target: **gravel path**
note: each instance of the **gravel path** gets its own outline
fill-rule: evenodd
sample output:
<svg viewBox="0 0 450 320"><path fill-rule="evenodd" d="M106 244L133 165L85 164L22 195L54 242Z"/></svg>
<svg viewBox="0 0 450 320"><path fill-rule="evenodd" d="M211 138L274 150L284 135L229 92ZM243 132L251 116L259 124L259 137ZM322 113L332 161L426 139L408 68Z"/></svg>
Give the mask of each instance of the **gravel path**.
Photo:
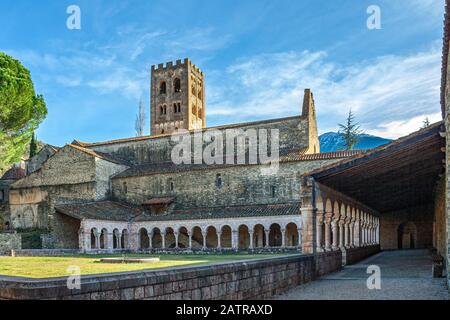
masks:
<svg viewBox="0 0 450 320"><path fill-rule="evenodd" d="M402 251L390 251L382 252L354 265L344 267L341 271L322 277L317 280L298 287L284 294L274 297L274 299L303 300L316 300L320 299L329 300L388 300L392 299L401 300L449 300L445 278L431 278L431 259L427 250L404 250ZM367 278L371 275L366 273L367 269L371 265L380 266L381 276L381 290L369 290L366 284Z"/></svg>

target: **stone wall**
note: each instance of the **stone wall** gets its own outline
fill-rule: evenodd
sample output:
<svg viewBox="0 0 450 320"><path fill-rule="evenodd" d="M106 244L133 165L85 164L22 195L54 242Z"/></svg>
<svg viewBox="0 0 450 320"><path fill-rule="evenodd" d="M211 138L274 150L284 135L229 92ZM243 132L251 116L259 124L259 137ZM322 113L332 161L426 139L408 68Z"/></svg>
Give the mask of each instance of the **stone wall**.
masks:
<svg viewBox="0 0 450 320"><path fill-rule="evenodd" d="M171 142L171 135L165 136L148 137L133 141L134 140L113 143L97 144L87 147L96 151L106 153L124 160L133 165L137 165L163 163L172 162L171 155L172 149L176 142ZM204 134L213 130L219 130L225 133L227 129L240 129L244 130L253 129L257 130L262 129L270 130L279 129L279 144L280 150L289 149L300 149L308 147L309 143L308 123L305 117L298 116L288 118L263 121L253 123L230 125L221 127L205 129ZM224 156L226 153L226 140L224 136L223 142ZM194 132L190 133L192 144L194 144ZM209 145L212 142L204 142L203 146Z"/></svg>
<svg viewBox="0 0 450 320"><path fill-rule="evenodd" d="M11 250L12 249L21 249L22 240L20 234L14 233L0 233L0 255L5 254Z"/></svg>
<svg viewBox="0 0 450 320"><path fill-rule="evenodd" d="M369 257L379 252L380 252L380 246L378 245L374 245L370 246L353 248L350 248L346 249L346 264L349 265L356 263Z"/></svg>
<svg viewBox="0 0 450 320"><path fill-rule="evenodd" d="M316 271L314 265L314 259L312 255L295 255L212 265L173 268L151 271L141 271L107 275L86 276L81 279L81 289L69 290L66 285L66 279L44 280L34 280L30 282L26 280L0 280L0 299L77 299L98 300L102 299L133 300L155 299L162 300L201 300L220 299L229 300L258 299L269 298L276 294L282 293L296 286L314 280L316 277L339 269L341 265L341 256L339 251L318 254L316 264L321 267Z"/></svg>
<svg viewBox="0 0 450 320"><path fill-rule="evenodd" d="M303 173L339 160L339 159L332 160L304 161L280 163L278 172L274 175L261 175L261 166L239 166L200 170L194 170L176 173L161 173L143 176L112 179L113 197L118 200L139 204L146 200L155 197L171 196L176 198L175 209L239 205L265 204L300 201L300 178ZM219 173L222 181L221 187L216 186L216 180ZM275 187L275 196L272 196L271 186ZM174 190L170 190L170 182L173 182ZM125 182L128 188L122 187Z"/></svg>
<svg viewBox="0 0 450 320"><path fill-rule="evenodd" d="M51 147L47 145L45 145L35 156L30 159L27 160L26 170L28 175L40 169L41 168L43 163L49 158L55 154L55 150Z"/></svg>
<svg viewBox="0 0 450 320"><path fill-rule="evenodd" d="M433 246L433 231L434 209L433 204L429 205L406 209L394 212L382 213L380 222L381 226L380 231L380 240L381 250L398 249L399 237L399 233L398 231L400 226L408 224L408 228L413 229L414 247L417 248L429 248Z"/></svg>
<svg viewBox="0 0 450 320"><path fill-rule="evenodd" d="M445 207L445 179L441 178L438 183L435 193L434 210L434 217L433 230L434 228L433 236L434 234L433 243L433 247L437 249L437 253L444 257L446 257L447 251L447 223L447 219ZM446 258L444 264L447 264Z"/></svg>

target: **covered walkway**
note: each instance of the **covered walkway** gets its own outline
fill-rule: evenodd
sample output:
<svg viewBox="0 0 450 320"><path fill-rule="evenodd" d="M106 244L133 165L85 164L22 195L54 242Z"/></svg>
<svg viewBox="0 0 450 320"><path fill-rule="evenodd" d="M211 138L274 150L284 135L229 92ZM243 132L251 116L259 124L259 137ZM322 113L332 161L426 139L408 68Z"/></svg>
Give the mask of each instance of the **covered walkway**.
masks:
<svg viewBox="0 0 450 320"><path fill-rule="evenodd" d="M285 294L275 297L277 299L304 300L315 300L319 299L330 300L390 300L394 299L407 300L449 300L449 294L447 290L445 278L432 278L431 271L431 258L428 250L398 250L394 251L384 251L354 265L346 266L339 272L331 274L304 285L298 287ZM381 276L381 289L368 289L366 283L369 276L366 269L372 265L380 266Z"/></svg>

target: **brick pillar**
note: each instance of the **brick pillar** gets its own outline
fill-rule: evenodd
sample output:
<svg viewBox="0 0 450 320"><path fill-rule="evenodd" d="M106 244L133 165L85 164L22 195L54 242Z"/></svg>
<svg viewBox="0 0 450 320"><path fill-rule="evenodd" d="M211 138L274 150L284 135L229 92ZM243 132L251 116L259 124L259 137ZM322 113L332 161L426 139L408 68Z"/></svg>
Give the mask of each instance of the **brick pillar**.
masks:
<svg viewBox="0 0 450 320"><path fill-rule="evenodd" d="M254 233L253 231L249 231L249 238L250 236L249 240L250 238L249 245L249 249L253 249L254 246L253 241L254 241L253 238Z"/></svg>
<svg viewBox="0 0 450 320"><path fill-rule="evenodd" d="M354 225L353 236L354 242L354 246L356 247L360 247L360 223L359 219L356 219Z"/></svg>
<svg viewBox="0 0 450 320"><path fill-rule="evenodd" d="M267 229L264 230L266 239L265 247L268 248L269 246L269 241L270 229L265 230Z"/></svg>
<svg viewBox="0 0 450 320"><path fill-rule="evenodd" d="M282 239L282 243L281 245L282 247L286 247L286 231L285 229L281 229Z"/></svg>

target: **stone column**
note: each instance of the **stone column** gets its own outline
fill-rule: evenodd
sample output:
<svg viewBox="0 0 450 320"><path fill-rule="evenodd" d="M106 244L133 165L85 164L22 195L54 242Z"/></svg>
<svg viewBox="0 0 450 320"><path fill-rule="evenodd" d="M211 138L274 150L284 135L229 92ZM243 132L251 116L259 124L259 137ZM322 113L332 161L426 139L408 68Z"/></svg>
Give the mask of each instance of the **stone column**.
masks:
<svg viewBox="0 0 450 320"><path fill-rule="evenodd" d="M207 236L207 232L206 231L202 231L203 243L202 250L203 248L203 250L207 248L206 241Z"/></svg>
<svg viewBox="0 0 450 320"><path fill-rule="evenodd" d="M153 241L152 243L153 239L153 233L148 233L149 241L149 249L152 249L153 247Z"/></svg>
<svg viewBox="0 0 450 320"><path fill-rule="evenodd" d="M238 230L232 230L232 247L233 249L237 249L239 248L238 235Z"/></svg>
<svg viewBox="0 0 450 320"><path fill-rule="evenodd" d="M108 251L112 251L113 249L113 234L112 232L108 232L107 235L107 240L106 240L107 242L105 247L106 247Z"/></svg>
<svg viewBox="0 0 450 320"><path fill-rule="evenodd" d="M345 247L349 247L349 222L347 219L344 223L344 245Z"/></svg>
<svg viewBox="0 0 450 320"><path fill-rule="evenodd" d="M100 249L100 232L96 231L98 232L95 232L94 237L95 235L95 249Z"/></svg>
<svg viewBox="0 0 450 320"><path fill-rule="evenodd" d="M286 247L286 231L285 229L281 229L282 241L281 247L284 247L282 248Z"/></svg>
<svg viewBox="0 0 450 320"><path fill-rule="evenodd" d="M319 212L318 210L317 214L316 227L316 247L318 252L322 252L323 250L323 236L322 231L324 220L323 212Z"/></svg>
<svg viewBox="0 0 450 320"><path fill-rule="evenodd" d="M219 232L221 231L217 232L217 249L221 249L221 232Z"/></svg>
<svg viewBox="0 0 450 320"><path fill-rule="evenodd" d="M355 224L353 220L352 219L349 225L349 243L350 247L354 247L355 245L354 238L354 234Z"/></svg>
<svg viewBox="0 0 450 320"><path fill-rule="evenodd" d="M253 238L254 232L249 230L249 235L250 239L249 244L249 249L253 249L254 245L253 242Z"/></svg>
<svg viewBox="0 0 450 320"><path fill-rule="evenodd" d="M308 206L306 207L302 207L301 210L302 220L303 218L302 224L303 228L302 237L302 252L310 254L314 252L314 245L315 247L314 240L315 242L314 236L313 221L313 217L314 211L312 206Z"/></svg>
<svg viewBox="0 0 450 320"><path fill-rule="evenodd" d="M165 237L166 233L161 232L162 242L162 249L165 249Z"/></svg>
<svg viewBox="0 0 450 320"><path fill-rule="evenodd" d="M179 236L178 232L174 232L175 242L175 248L176 248L180 247L178 245L178 238Z"/></svg>
<svg viewBox="0 0 450 320"><path fill-rule="evenodd" d="M338 221L339 227L339 247L342 248L344 247L344 234L345 230L344 225L345 224L344 220L340 220Z"/></svg>
<svg viewBox="0 0 450 320"><path fill-rule="evenodd" d="M333 240L332 245L332 249L335 250L338 248L339 244L339 234L338 229L339 231L338 220L337 222L334 218L331 222Z"/></svg>
<svg viewBox="0 0 450 320"><path fill-rule="evenodd" d="M190 232L188 232L189 249L193 250L192 249L192 233Z"/></svg>
<svg viewBox="0 0 450 320"><path fill-rule="evenodd" d="M268 248L269 246L269 241L270 229L264 229L266 240L265 247Z"/></svg>
<svg viewBox="0 0 450 320"><path fill-rule="evenodd" d="M327 217L325 219L325 250L327 251L331 250L331 218Z"/></svg>
<svg viewBox="0 0 450 320"><path fill-rule="evenodd" d="M298 233L298 245L301 249L302 245L302 229L300 228L299 227L297 231Z"/></svg>
<svg viewBox="0 0 450 320"><path fill-rule="evenodd" d="M355 220L353 234L354 242L354 246L356 247L360 247L360 221L358 218L356 219Z"/></svg>

